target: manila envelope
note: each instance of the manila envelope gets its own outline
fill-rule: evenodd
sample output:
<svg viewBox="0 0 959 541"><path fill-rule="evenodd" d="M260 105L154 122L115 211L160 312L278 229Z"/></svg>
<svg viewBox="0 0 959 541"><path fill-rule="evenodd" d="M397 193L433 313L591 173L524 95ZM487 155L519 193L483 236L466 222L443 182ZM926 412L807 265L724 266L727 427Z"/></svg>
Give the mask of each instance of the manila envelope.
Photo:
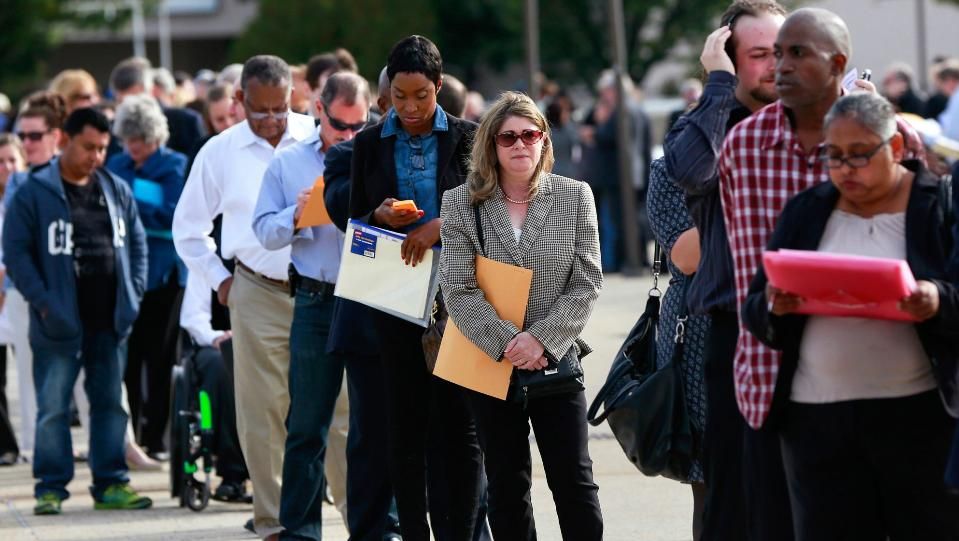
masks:
<svg viewBox="0 0 959 541"><path fill-rule="evenodd" d="M310 196L296 224L297 229L308 227L325 225L333 223L325 206L324 195L324 177L320 174L315 182Z"/></svg>
<svg viewBox="0 0 959 541"><path fill-rule="evenodd" d="M456 384L502 400L506 399L513 367L507 360L497 362L467 338L456 326L451 317L447 323L434 370L434 375ZM533 276L532 270L495 261L481 256L476 256L476 273L478 285L483 292L487 301L493 306L499 318L510 321L522 330Z"/></svg>

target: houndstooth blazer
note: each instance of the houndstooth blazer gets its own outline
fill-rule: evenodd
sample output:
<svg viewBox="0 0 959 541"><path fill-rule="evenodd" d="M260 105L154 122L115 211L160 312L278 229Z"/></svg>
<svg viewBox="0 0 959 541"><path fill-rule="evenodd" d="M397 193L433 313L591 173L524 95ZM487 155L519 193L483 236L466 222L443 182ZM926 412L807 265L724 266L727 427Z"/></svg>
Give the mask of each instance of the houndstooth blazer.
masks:
<svg viewBox="0 0 959 541"><path fill-rule="evenodd" d="M579 337L589 317L602 285L597 220L593 195L587 183L544 173L536 196L529 206L520 241L516 242L502 190L498 188L493 196L479 206L486 250L480 249L474 214L466 184L449 190L444 195L442 205L440 276L442 290L449 314L463 333L493 359L500 359L509 341L520 331L510 322L499 319L477 285L475 274L475 256L480 255L501 262L533 270L532 286L523 329L537 339L554 358L560 359L576 341L583 356L591 350Z"/></svg>

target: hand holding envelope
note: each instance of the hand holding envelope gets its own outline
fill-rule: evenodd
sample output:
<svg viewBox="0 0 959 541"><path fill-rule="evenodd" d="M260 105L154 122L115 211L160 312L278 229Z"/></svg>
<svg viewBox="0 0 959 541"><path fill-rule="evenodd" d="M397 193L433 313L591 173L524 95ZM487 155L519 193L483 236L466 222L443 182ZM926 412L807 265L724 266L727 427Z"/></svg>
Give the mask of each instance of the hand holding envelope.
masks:
<svg viewBox="0 0 959 541"><path fill-rule="evenodd" d="M323 198L325 184L324 178L321 174L316 179L312 188L305 190L298 197L298 209L303 208L296 220L296 227L299 229L316 226L331 224L332 221L325 206L324 196Z"/></svg>

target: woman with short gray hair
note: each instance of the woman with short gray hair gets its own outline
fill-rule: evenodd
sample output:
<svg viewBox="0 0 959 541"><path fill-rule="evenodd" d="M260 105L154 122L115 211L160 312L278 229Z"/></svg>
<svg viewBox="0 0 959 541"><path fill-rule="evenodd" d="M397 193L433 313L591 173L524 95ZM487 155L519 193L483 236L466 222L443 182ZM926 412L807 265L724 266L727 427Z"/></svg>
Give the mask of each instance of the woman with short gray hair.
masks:
<svg viewBox="0 0 959 541"><path fill-rule="evenodd" d="M951 205L940 189L940 179L929 173L919 161L905 159L905 142L896 128L895 111L886 99L870 93L857 93L838 99L825 118L825 152L822 157L832 179L796 195L782 211L767 249L793 249L905 260L916 280L912 292L898 300L899 319L879 319L860 310L845 317L800 313L805 299L769 284L763 268L759 268L743 307L742 318L749 331L772 348L784 351L778 381L787 390L774 398L770 419L777 419L797 541L856 539L955 539L959 534L959 496L947 494L943 478L959 404L957 356L959 349L959 291L946 270L953 242ZM838 299L852 307L869 301Z"/></svg>
<svg viewBox="0 0 959 541"><path fill-rule="evenodd" d="M153 458L163 458L166 452L162 437L168 416L170 372L174 360L178 325L179 303L186 280L186 270L175 251L171 230L174 211L184 186L187 157L165 147L169 134L167 120L156 100L148 95L132 95L126 97L117 109L112 131L122 142L125 151L112 156L107 163L107 168L131 184L141 219L148 235L148 282L139 315L129 340L128 360L125 378L129 394L132 422L139 441ZM141 392L142 370L146 367L147 393L145 402Z"/></svg>

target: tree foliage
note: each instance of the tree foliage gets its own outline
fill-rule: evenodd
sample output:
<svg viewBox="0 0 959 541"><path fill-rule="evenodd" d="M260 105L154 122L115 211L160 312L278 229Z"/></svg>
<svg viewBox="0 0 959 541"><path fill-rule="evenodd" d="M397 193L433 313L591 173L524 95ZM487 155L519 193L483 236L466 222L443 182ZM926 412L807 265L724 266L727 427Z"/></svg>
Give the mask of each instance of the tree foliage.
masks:
<svg viewBox="0 0 959 541"><path fill-rule="evenodd" d="M478 77L478 67L483 65L499 70L524 61L524 35L523 2L519 0L408 0L401 4L379 0L261 0L260 15L236 43L232 53L233 60L241 61L254 54L265 53L277 54L294 63L304 62L313 54L342 46L354 53L365 77L375 78L394 42L414 32L430 37L440 47L447 65L470 81ZM540 40L543 71L551 77L567 82L591 82L601 69L611 66L611 43L605 0L540 0ZM715 17L730 0L623 0L630 74L640 82L651 65L664 59L675 43L683 38L699 39L712 25Z"/></svg>
<svg viewBox="0 0 959 541"><path fill-rule="evenodd" d="M0 11L0 62L0 90L15 99L35 85L45 71L45 60L69 29L81 29L120 25L128 19L128 14L118 11L109 13L99 12L80 13L74 10L70 0L2 0Z"/></svg>

